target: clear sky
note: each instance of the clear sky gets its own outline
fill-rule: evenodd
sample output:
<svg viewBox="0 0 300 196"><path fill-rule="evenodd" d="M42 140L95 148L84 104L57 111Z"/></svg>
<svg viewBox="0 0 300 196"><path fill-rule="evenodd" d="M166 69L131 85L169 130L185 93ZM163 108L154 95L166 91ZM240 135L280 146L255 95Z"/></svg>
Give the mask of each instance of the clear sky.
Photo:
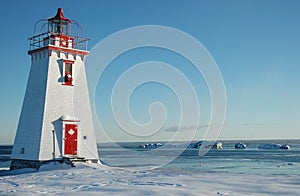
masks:
<svg viewBox="0 0 300 196"><path fill-rule="evenodd" d="M0 0L1 41L0 104L0 144L12 144L14 139L27 82L30 66L30 58L27 54L29 47L28 38L33 35L33 26L37 20L54 16L58 7L62 7L66 17L74 19L80 23L84 30L85 36L91 39L89 43L89 50L107 36L123 29L140 25L162 25L176 28L191 35L204 45L217 63L225 83L227 98L227 111L225 125L219 139L260 139L289 138L300 139L300 5L300 0L250 0L204 1L196 0L184 1L164 0L142 1L138 0L74 1L69 0L45 1L38 0L34 1ZM144 48L144 49L129 51L112 62L95 93L96 97L96 111L103 120L104 128L111 133L115 140L125 141L133 139L118 129L113 118L109 103L109 94L113 86L114 82L122 72L131 65L147 60L160 61L175 65L185 73L197 90L197 94L202 113L200 121L204 127L208 122L210 103L209 93L201 75L195 77L193 68L189 68L189 62L167 51L158 50L154 48ZM132 115L139 123L146 123L149 117L147 111L150 104L156 101L164 103L169 115L162 131L151 139L155 140L168 139L166 130L175 126L180 116L176 96L166 87L156 83L150 83L138 88L132 96L130 102ZM107 139L97 130L97 140L101 142ZM195 139L200 139L202 133L198 133ZM186 124L187 130L194 124Z"/></svg>

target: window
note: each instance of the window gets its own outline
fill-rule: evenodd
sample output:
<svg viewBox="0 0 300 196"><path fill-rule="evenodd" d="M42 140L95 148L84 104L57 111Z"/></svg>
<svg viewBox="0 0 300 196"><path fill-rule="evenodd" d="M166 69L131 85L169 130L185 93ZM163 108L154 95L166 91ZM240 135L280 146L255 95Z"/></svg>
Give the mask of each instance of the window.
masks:
<svg viewBox="0 0 300 196"><path fill-rule="evenodd" d="M73 84L73 68L72 70L73 65L73 61L70 61L64 60L64 85L68 85L72 86Z"/></svg>
<svg viewBox="0 0 300 196"><path fill-rule="evenodd" d="M68 35L68 22L64 21L56 20L49 22L49 31L52 33L62 35L62 34L64 35Z"/></svg>

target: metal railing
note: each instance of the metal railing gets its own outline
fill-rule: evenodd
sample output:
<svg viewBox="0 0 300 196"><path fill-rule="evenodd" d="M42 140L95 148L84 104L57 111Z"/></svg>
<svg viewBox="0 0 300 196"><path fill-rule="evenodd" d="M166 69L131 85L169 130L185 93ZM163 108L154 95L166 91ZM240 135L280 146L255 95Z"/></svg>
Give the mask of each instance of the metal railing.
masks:
<svg viewBox="0 0 300 196"><path fill-rule="evenodd" d="M61 46L60 42L61 40L54 37L59 34L57 34L51 32L47 32L34 36L30 38L29 37L30 45L29 51L37 49L50 45L54 45L54 43L58 43L58 46L62 47ZM70 38L74 38L74 40L68 40L65 48L70 48L87 51L88 41L90 39L77 36L70 36Z"/></svg>

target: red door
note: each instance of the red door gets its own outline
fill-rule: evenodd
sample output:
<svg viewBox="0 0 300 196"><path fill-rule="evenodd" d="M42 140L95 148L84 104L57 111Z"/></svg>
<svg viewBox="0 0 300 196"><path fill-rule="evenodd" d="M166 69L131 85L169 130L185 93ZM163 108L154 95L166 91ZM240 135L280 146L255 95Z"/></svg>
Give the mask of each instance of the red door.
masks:
<svg viewBox="0 0 300 196"><path fill-rule="evenodd" d="M77 153L77 125L73 124L65 124L65 131L64 150L64 154L72 155L76 155Z"/></svg>

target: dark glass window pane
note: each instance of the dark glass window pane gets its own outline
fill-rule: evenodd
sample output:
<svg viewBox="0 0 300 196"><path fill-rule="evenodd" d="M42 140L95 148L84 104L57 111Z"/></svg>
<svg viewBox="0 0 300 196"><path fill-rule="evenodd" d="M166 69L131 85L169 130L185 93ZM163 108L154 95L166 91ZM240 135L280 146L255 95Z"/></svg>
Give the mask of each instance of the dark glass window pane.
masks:
<svg viewBox="0 0 300 196"><path fill-rule="evenodd" d="M67 63L66 66L65 70L66 68L66 73L70 73L70 75L72 70L71 69L71 64Z"/></svg>

